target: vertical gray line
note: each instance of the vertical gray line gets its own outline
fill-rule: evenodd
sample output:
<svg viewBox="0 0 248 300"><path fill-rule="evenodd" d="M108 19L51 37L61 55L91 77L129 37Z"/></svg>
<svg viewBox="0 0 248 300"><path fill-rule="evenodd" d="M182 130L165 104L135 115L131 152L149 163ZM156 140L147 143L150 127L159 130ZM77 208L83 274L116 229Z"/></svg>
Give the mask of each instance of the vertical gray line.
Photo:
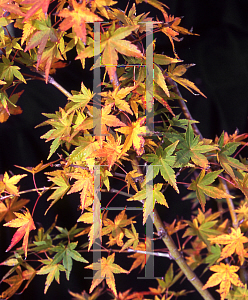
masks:
<svg viewBox="0 0 248 300"><path fill-rule="evenodd" d="M100 202L101 198L100 185L100 167L101 166L98 165L94 166L94 190L93 211L93 236L95 237L95 241L93 244L93 277L97 271L94 267L94 263L97 263L101 258L101 242L100 237L101 217L101 206Z"/></svg>
<svg viewBox="0 0 248 300"><path fill-rule="evenodd" d="M100 22L95 22L94 25L94 60L93 81L93 91L94 95L93 100L93 121L94 135L99 137L100 135L101 137L101 95L100 97L101 89L101 67L100 60L101 62L100 45Z"/></svg>
<svg viewBox="0 0 248 300"><path fill-rule="evenodd" d="M153 90L153 80L154 76L153 65L153 22L146 22L146 121L147 127L149 131L154 132L154 109Z"/></svg>

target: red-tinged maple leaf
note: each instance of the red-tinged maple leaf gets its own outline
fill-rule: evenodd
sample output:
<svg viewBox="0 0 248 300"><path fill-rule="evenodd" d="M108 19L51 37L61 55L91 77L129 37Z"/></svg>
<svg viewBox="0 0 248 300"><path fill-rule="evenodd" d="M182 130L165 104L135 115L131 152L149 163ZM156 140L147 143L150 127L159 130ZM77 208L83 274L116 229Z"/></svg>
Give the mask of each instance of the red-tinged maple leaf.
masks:
<svg viewBox="0 0 248 300"><path fill-rule="evenodd" d="M8 251L14 246L24 237L22 247L24 251L25 255L26 258L27 256L28 240L30 231L36 229L33 219L28 209L22 213L18 213L14 212L16 219L14 219L9 222L4 224L4 226L17 228L20 227L16 232L13 237L11 241L11 243L7 249L6 252Z"/></svg>
<svg viewBox="0 0 248 300"><path fill-rule="evenodd" d="M76 181L72 186L70 190L67 194L69 194L81 191L80 198L82 212L86 206L87 195L89 194L91 195L93 194L94 196L94 176L88 171L84 169L78 168L77 172L66 174L72 178L76 179Z"/></svg>
<svg viewBox="0 0 248 300"><path fill-rule="evenodd" d="M4 192L8 193L12 195L19 196L18 189L15 185L24 177L28 175L25 174L21 175L15 175L10 178L7 172L6 171L3 177L1 174L0 179L0 195L3 191Z"/></svg>
<svg viewBox="0 0 248 300"><path fill-rule="evenodd" d="M65 8L59 12L58 16L65 18L59 26L60 30L65 31L72 27L77 36L82 39L83 42L86 43L86 23L89 22L99 22L104 20L92 12L89 8L86 7L86 0L83 0L82 3L78 3L76 0L72 0L72 7L71 9Z"/></svg>
<svg viewBox="0 0 248 300"><path fill-rule="evenodd" d="M23 21L24 22L26 21L40 9L42 9L43 12L46 16L47 12L50 2L50 0L25 0L21 2L21 4L26 6L26 5L30 8L27 11L27 12Z"/></svg>
<svg viewBox="0 0 248 300"><path fill-rule="evenodd" d="M211 276L203 287L202 289L206 289L214 286L220 284L220 288L219 292L221 297L221 300L225 299L230 289L231 285L231 283L236 286L243 287L244 287L243 283L240 280L237 274L235 273L239 270L239 266L229 266L228 264L220 263L220 265L215 265L210 267L210 270L216 272L216 273Z"/></svg>
<svg viewBox="0 0 248 300"><path fill-rule="evenodd" d="M221 260L226 258L230 256L234 253L235 253L240 256L241 264L242 264L244 260L244 256L246 252L243 244L248 242L248 238L243 235L240 228L237 229L231 228L231 233L229 234L224 234L216 237L210 238L208 239L213 243L214 243L226 245L222 250L221 252L221 256L219 260Z"/></svg>
<svg viewBox="0 0 248 300"><path fill-rule="evenodd" d="M13 1L5 0L0 0L0 15L4 15L7 12L20 16L24 16L24 14L21 10L16 0L13 4Z"/></svg>
<svg viewBox="0 0 248 300"><path fill-rule="evenodd" d="M143 118L139 118L136 122L134 122L127 126L117 129L115 130L117 131L126 135L127 135L124 145L123 144L122 154L128 151L132 145L138 155L142 155L144 152L144 146L145 140L142 135L147 135L145 134L150 132L146 126L142 126L145 122L146 121L146 117L141 117Z"/></svg>
<svg viewBox="0 0 248 300"><path fill-rule="evenodd" d="M14 212L18 211L30 201L31 200L26 199L22 199L18 200L18 196L13 196L15 197L5 199L5 204L4 202L0 202L0 223L3 219L7 222L11 221L13 219L17 217L14 214Z"/></svg>
<svg viewBox="0 0 248 300"><path fill-rule="evenodd" d="M114 274L124 273L128 273L128 271L122 268L118 265L114 263L115 253L113 253L113 254L107 257L107 259L104 257L98 262L90 265L84 268L98 270L95 274L93 278L92 284L89 292L91 293L97 285L98 286L106 277L106 282L108 286L117 298L117 293L115 283Z"/></svg>

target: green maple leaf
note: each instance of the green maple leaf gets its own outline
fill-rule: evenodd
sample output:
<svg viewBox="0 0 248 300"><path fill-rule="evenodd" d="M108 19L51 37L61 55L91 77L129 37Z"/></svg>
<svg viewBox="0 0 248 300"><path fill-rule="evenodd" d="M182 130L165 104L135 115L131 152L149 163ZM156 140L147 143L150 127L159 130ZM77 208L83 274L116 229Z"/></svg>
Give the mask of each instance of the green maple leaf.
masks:
<svg viewBox="0 0 248 300"><path fill-rule="evenodd" d="M4 79L7 83L8 82L12 83L15 77L21 81L25 83L26 83L26 81L20 71L20 67L12 65L14 64L14 61L11 62L10 60L3 55L2 56L2 63L0 63L0 79Z"/></svg>
<svg viewBox="0 0 248 300"><path fill-rule="evenodd" d="M87 89L83 83L82 81L81 85L81 89L80 93L75 94L68 98L68 100L72 101L68 104L67 103L66 109L68 113L72 112L72 111L77 109L81 109L83 110L88 103L93 97L93 95L90 89Z"/></svg>
<svg viewBox="0 0 248 300"><path fill-rule="evenodd" d="M49 260L42 260L41 262L45 264L47 264L41 268L36 274L41 275L48 274L46 279L44 293L45 295L47 291L51 284L54 279L58 282L56 283L60 283L60 272L62 271L66 271L65 267L63 265L59 264L51 264L52 260L48 259Z"/></svg>
<svg viewBox="0 0 248 300"><path fill-rule="evenodd" d="M53 251L58 253L55 255L51 264L54 265L58 264L62 260L63 265L65 269L67 281L68 280L72 269L73 259L80 262L88 263L88 261L81 256L78 252L74 250L76 248L77 244L77 242L74 242L67 245L68 246L62 245L60 245L55 247L51 249Z"/></svg>
<svg viewBox="0 0 248 300"><path fill-rule="evenodd" d="M232 300L244 300L248 299L248 292L247 285L246 283L244 287L234 287L232 291L231 289L225 299Z"/></svg>
<svg viewBox="0 0 248 300"><path fill-rule="evenodd" d="M240 143L236 142L230 142L226 144L223 147L224 136L224 132L220 137L219 141L219 145L221 149L217 154L217 158L221 165L224 170L233 178L235 178L234 172L233 169L236 169L246 171L248 170L247 166L246 166L242 163L236 159L230 156L231 155L235 152Z"/></svg>
<svg viewBox="0 0 248 300"><path fill-rule="evenodd" d="M175 172L172 168L176 160L176 156L172 155L175 150L178 143L178 141L176 141L176 142L170 145L163 150L161 146L157 147L156 154L147 154L142 156L142 158L152 163L153 169L153 178L155 178L158 174L160 170L160 172L166 182L167 181L179 194L178 186L177 188L176 181Z"/></svg>
<svg viewBox="0 0 248 300"><path fill-rule="evenodd" d="M210 251L210 242L208 239L209 236L215 235L219 235L220 233L219 231L213 228L218 221L213 219L215 219L219 216L219 212L213 214L206 218L203 214L199 208L199 214L195 219L194 217L193 222L189 221L185 221L189 226L185 232L183 236L183 238L187 236L198 236L198 238L204 242L207 246L209 251Z"/></svg>
<svg viewBox="0 0 248 300"><path fill-rule="evenodd" d="M138 48L128 40L122 40L131 34L131 33L139 28L139 25L121 27L115 30L115 23L113 23L108 31L104 32L101 36L100 53L94 50L94 42L91 42L86 49L82 51L75 59L83 59L87 57L92 57L95 55L99 55L102 51L102 64L105 65L111 81L115 79L116 69L117 64L118 66L118 52L124 55L136 57L142 57L142 54Z"/></svg>
<svg viewBox="0 0 248 300"><path fill-rule="evenodd" d="M35 127L37 127L45 125L52 125L53 128L46 133L40 138L46 139L46 142L52 140L54 140L50 148L50 152L48 158L49 159L56 150L57 150L61 143L70 139L71 129L72 131L71 127L73 119L74 114L68 114L64 109L60 108L59 113L58 111L54 114L42 114L51 119L44 122L37 126Z"/></svg>
<svg viewBox="0 0 248 300"><path fill-rule="evenodd" d="M55 29L52 26L51 21L49 16L47 19L35 20L33 25L37 30L29 39L26 45L25 52L29 50L38 46L39 46L39 48L37 54L37 69L39 65L41 57L47 44L48 40L49 40L54 43L59 41L58 40L57 33Z"/></svg>
<svg viewBox="0 0 248 300"><path fill-rule="evenodd" d="M191 124L189 124L187 130L185 134L185 141L181 141L177 147L182 149L177 152L177 158L175 163L175 167L181 167L185 166L189 163L190 159L197 165L202 167L205 168L208 166L208 160L205 155L202 154L205 153L218 149L218 147L214 145L204 145L204 141L200 141L200 137L198 136L195 137L194 134Z"/></svg>
<svg viewBox="0 0 248 300"><path fill-rule="evenodd" d="M222 171L223 170L215 171L211 172L205 175L205 170L202 170L198 177L197 176L196 180L192 180L192 182L188 188L190 190L196 191L196 195L201 205L203 210L205 210L206 197L205 195L215 199L229 198L233 198L232 196L226 193L222 190L216 187L211 185Z"/></svg>
<svg viewBox="0 0 248 300"><path fill-rule="evenodd" d="M58 170L51 172L45 174L49 175L48 178L51 181L57 186L56 190L51 194L47 200L47 201L52 200L53 200L49 207L46 211L45 214L46 214L51 207L60 199L64 196L69 189L70 187L69 181L64 172L60 170Z"/></svg>
<svg viewBox="0 0 248 300"><path fill-rule="evenodd" d="M153 195L153 201L144 201L143 210L143 223L144 225L146 221L148 216L152 213L156 202L167 207L168 207L167 201L166 200L164 196L160 191L163 185L164 184L159 183L157 184L155 184L152 191ZM139 201L146 200L147 196L146 186L147 187L149 188L150 185L146 185L142 190L138 192L133 196L127 199L127 201ZM151 192L150 190L149 193Z"/></svg>

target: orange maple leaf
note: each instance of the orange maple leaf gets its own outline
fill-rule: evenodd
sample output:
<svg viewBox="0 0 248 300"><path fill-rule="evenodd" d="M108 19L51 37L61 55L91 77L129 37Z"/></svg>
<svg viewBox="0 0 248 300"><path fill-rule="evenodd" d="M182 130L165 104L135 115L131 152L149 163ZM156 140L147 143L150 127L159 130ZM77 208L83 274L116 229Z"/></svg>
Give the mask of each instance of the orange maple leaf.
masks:
<svg viewBox="0 0 248 300"><path fill-rule="evenodd" d="M245 252L243 244L248 242L248 238L244 236L243 235L240 228L237 229L231 228L232 233L228 234L224 234L216 237L210 238L209 239L212 243L223 244L227 244L222 250L220 259L218 260L221 260L230 256L234 253L238 254L240 256L241 262L242 263L243 263L244 257Z"/></svg>
<svg viewBox="0 0 248 300"><path fill-rule="evenodd" d="M128 273L128 271L122 268L118 265L114 263L115 253L113 253L113 254L107 257L107 260L104 256L98 263L94 263L84 268L98 270L95 274L93 278L92 284L89 292L91 293L94 289L97 286L102 282L104 278L106 278L106 282L107 284L117 298L117 293L115 284L114 273Z"/></svg>
<svg viewBox="0 0 248 300"><path fill-rule="evenodd" d="M43 1L37 0L25 0L20 4L26 4L30 6L30 7L27 12L23 21L24 22L26 21L40 9L42 9L43 13L46 14L50 3L50 0L41 0Z"/></svg>
<svg viewBox="0 0 248 300"><path fill-rule="evenodd" d="M143 118L139 118L136 122L134 122L127 126L115 130L126 135L127 135L124 145L123 144L122 154L128 151L132 145L138 155L142 155L144 152L144 146L145 140L142 135L144 135L149 132L148 128L145 126L141 126L145 123L146 117L141 117Z"/></svg>
<svg viewBox="0 0 248 300"><path fill-rule="evenodd" d="M91 12L89 8L86 7L86 0L83 0L81 4L76 1L77 0L72 0L72 3L73 9L70 9L66 8L59 12L58 16L63 17L65 18L59 26L60 30L65 31L72 27L75 32L79 38L81 38L84 43L86 43L86 22L94 22L103 21L103 19L98 16L92 12Z"/></svg>
<svg viewBox="0 0 248 300"><path fill-rule="evenodd" d="M6 252L8 251L14 246L24 237L22 247L24 251L25 255L25 259L27 256L28 240L30 231L36 229L33 219L28 209L26 209L26 213L24 210L23 214L14 212L14 213L17 218L12 220L7 223L6 222L3 226L19 228L14 235L11 241L11 243L7 249Z"/></svg>
<svg viewBox="0 0 248 300"><path fill-rule="evenodd" d="M221 297L221 300L225 299L230 289L231 285L231 283L236 286L243 287L244 287L243 283L240 280L237 274L234 273L239 270L239 266L230 266L227 264L220 263L220 265L215 265L210 267L210 270L216 272L216 273L211 276L203 287L202 289L206 289L214 286L220 284L220 288L219 292Z"/></svg>
<svg viewBox="0 0 248 300"><path fill-rule="evenodd" d="M15 197L5 199L5 204L4 202L0 202L0 223L3 219L7 222L11 221L13 219L17 217L14 214L14 212L19 210L31 200L25 199L20 199L18 202L18 196L13 196Z"/></svg>

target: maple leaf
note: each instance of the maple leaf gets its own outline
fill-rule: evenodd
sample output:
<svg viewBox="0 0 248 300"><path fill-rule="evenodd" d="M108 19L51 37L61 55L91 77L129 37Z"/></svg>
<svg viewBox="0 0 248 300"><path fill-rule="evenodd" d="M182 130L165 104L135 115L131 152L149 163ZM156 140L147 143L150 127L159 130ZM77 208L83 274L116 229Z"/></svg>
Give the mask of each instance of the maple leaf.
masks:
<svg viewBox="0 0 248 300"><path fill-rule="evenodd" d="M59 277L61 271L66 271L65 267L63 265L59 264L52 264L52 260L50 259L46 260L42 260L41 262L46 265L44 266L39 270L37 272L38 275L48 274L46 279L44 293L45 295L47 291L51 284L54 279L58 282L56 283L60 283Z"/></svg>
<svg viewBox="0 0 248 300"><path fill-rule="evenodd" d="M241 263L242 265L244 260L244 256L246 252L244 248L243 244L248 242L248 238L243 235L240 228L235 229L231 227L231 232L230 234L226 234L220 235L216 237L210 238L208 239L213 243L222 244L227 245L222 249L221 254L220 260L224 259L230 256L234 253L235 253L240 256Z"/></svg>
<svg viewBox="0 0 248 300"><path fill-rule="evenodd" d="M66 174L72 178L76 179L76 181L72 186L70 190L67 194L69 194L81 191L80 196L81 207L82 211L83 211L86 206L86 204L87 194L94 195L94 176L88 171L80 168L76 171L78 172L70 173Z"/></svg>
<svg viewBox="0 0 248 300"><path fill-rule="evenodd" d="M176 156L172 156L173 152L174 152L179 141L178 141L163 149L160 145L156 150L156 154L146 154L141 157L149 162L152 162L153 170L153 178L155 178L158 174L160 172L166 182L167 181L179 194L178 186L177 188L176 181L175 172L172 168L176 160Z"/></svg>
<svg viewBox="0 0 248 300"><path fill-rule="evenodd" d="M56 30L52 27L51 20L49 16L47 19L35 20L33 26L37 29L35 33L30 37L26 45L25 52L38 46L39 46L37 54L37 62L36 69L38 70L41 60L42 55L47 44L48 40L49 40L53 43L54 43L58 42L58 38Z"/></svg>
<svg viewBox="0 0 248 300"><path fill-rule="evenodd" d="M116 140L112 134L110 134L106 136L106 141L107 142L103 141L100 149L96 149L92 154L87 157L91 158L93 157L96 158L102 157L101 164L103 164L108 165L108 169L109 171L116 162L117 162L121 155L121 150L123 146L122 144L121 146L121 137L116 134Z"/></svg>
<svg viewBox="0 0 248 300"><path fill-rule="evenodd" d="M129 273L134 269L140 266L140 271L144 268L146 263L149 258L150 254L146 253L140 253L138 252L134 254L129 256L127 256L135 259L135 260L132 265L128 272ZM135 250L143 252L150 252L151 248L151 243L150 239L146 239L146 243L140 242L139 243L135 249Z"/></svg>
<svg viewBox="0 0 248 300"><path fill-rule="evenodd" d="M25 210L27 211L23 211L23 214L21 213L14 212L16 219L14 219L3 225L3 226L19 228L14 235L11 241L11 243L7 249L6 252L8 251L14 246L24 237L22 247L24 251L25 257L26 259L27 255L28 241L30 231L36 229L33 219L28 209Z"/></svg>
<svg viewBox="0 0 248 300"><path fill-rule="evenodd" d="M65 173L61 170L57 170L52 172L46 173L46 175L50 175L46 178L54 183L57 187L55 191L48 197L47 201L53 200L49 206L50 207L46 210L45 215L51 207L60 199L64 196L67 191L69 190L70 186L68 179Z"/></svg>
<svg viewBox="0 0 248 300"><path fill-rule="evenodd" d="M0 122L2 123L7 121L11 114L12 115L17 115L22 113L22 111L21 107L16 105L17 101L24 91L24 90L20 92L12 95L8 98L6 94L3 92L0 93Z"/></svg>
<svg viewBox="0 0 248 300"><path fill-rule="evenodd" d="M117 298L117 293L115 283L114 274L124 273L128 273L128 271L122 268L118 265L114 263L115 253L113 253L113 254L107 257L107 260L104 256L98 263L94 263L84 268L98 270L95 274L89 291L91 293L94 289L97 286L102 282L104 278L106 278L106 282L108 286Z"/></svg>
<svg viewBox="0 0 248 300"><path fill-rule="evenodd" d="M188 68L195 65L196 64L182 64L176 67L175 68L175 64L171 64L168 68L168 70L167 72L170 78L184 87L194 94L193 90L200 94L204 97L206 98L206 96L196 87L194 83L185 78L180 77L186 72Z"/></svg>
<svg viewBox="0 0 248 300"><path fill-rule="evenodd" d="M42 0L44 1L36 0L24 0L20 3L23 5L26 5L30 8L27 11L27 12L23 21L24 22L26 21L40 9L42 9L43 12L46 16L47 12L50 2L50 0Z"/></svg>
<svg viewBox="0 0 248 300"><path fill-rule="evenodd" d="M246 300L248 297L248 292L247 285L246 283L244 287L237 287L233 290L229 291L228 295L227 295L226 299L231 300Z"/></svg>
<svg viewBox="0 0 248 300"><path fill-rule="evenodd" d="M133 196L127 199L127 201L141 201L146 199L146 201L144 201L143 210L143 224L145 224L148 216L152 213L156 202L167 207L168 207L167 201L166 200L164 196L160 191L163 185L164 184L159 183L154 185L151 192L151 190L148 192L151 193L152 191L153 196L153 200L151 201L147 201L147 194L146 187L148 186L149 189L150 185L145 186L142 190L138 192Z"/></svg>
<svg viewBox="0 0 248 300"><path fill-rule="evenodd" d="M196 179L197 180L192 180L192 182L188 188L190 190L196 191L196 195L202 207L203 211L205 211L206 197L205 195L215 199L228 198L233 198L233 197L222 190L218 188L211 185L222 171L222 170L210 172L205 175L205 170L203 169L199 175Z"/></svg>
<svg viewBox="0 0 248 300"><path fill-rule="evenodd" d="M246 171L248 170L246 166L236 159L230 156L231 155L235 152L240 143L236 142L229 142L224 145L224 133L223 133L220 138L218 142L221 150L217 152L217 158L222 167L231 177L235 179L235 175L233 169L233 168L236 169Z"/></svg>
<svg viewBox="0 0 248 300"><path fill-rule="evenodd" d="M114 115L110 114L113 106L113 104L111 104L104 106L101 110L101 133L104 134L108 134L108 131L106 126L114 127L121 126L125 126L126 124L122 122ZM99 126L96 124L94 124L94 118L92 117L88 117L78 126L75 129L75 131L85 130L93 128L95 126ZM100 114L100 109L99 111L99 116Z"/></svg>
<svg viewBox="0 0 248 300"><path fill-rule="evenodd" d="M22 271L20 266L17 266L15 269L17 273L17 275L13 275L13 276L6 279L3 279L2 281L10 285L10 287L3 292L2 293L0 296L0 299L4 299L6 300L12 297L17 291L25 280L27 280L27 282L22 292L27 288L29 284L35 276L36 272L30 265L26 264L26 266L29 268L26 270ZM11 274L13 272L12 270Z"/></svg>
<svg viewBox="0 0 248 300"><path fill-rule="evenodd" d="M74 298L71 299L74 300L95 300L102 295L104 289L104 285L103 283L103 287L97 287L94 292L90 295L85 291L81 292L81 294L76 293L72 292L69 290L70 295L74 297Z"/></svg>
<svg viewBox="0 0 248 300"><path fill-rule="evenodd" d="M131 245L134 250L135 250L138 245L139 241L139 235L136 231L135 227L134 226L132 222L131 225L132 231L131 231L127 229L125 229L125 235L128 239L129 240L125 243L120 251L120 252L126 249L131 247Z"/></svg>
<svg viewBox="0 0 248 300"><path fill-rule="evenodd" d="M0 179L0 194L3 192L9 193L11 195L19 196L18 189L15 185L23 178L27 176L26 174L20 175L15 175L10 178L7 172L6 171L3 177L1 174Z"/></svg>
<svg viewBox="0 0 248 300"><path fill-rule="evenodd" d="M248 203L246 202L244 202L239 208L234 211L237 213L237 217L238 221L244 220L244 221L248 219Z"/></svg>
<svg viewBox="0 0 248 300"><path fill-rule="evenodd" d="M204 141L200 141L200 137L198 136L194 137L194 133L191 125L189 122L185 135L185 139L180 141L179 145L178 143L178 148L182 150L177 151L177 158L175 163L175 167L179 167L186 166L190 160L191 159L195 164L200 166L204 168L207 168L208 164L209 163L207 158L202 154L218 149L218 146L205 144L204 145Z"/></svg>
<svg viewBox="0 0 248 300"><path fill-rule="evenodd" d="M127 182L127 186L128 192L129 194L130 185L131 185L133 189L137 192L138 192L138 190L135 182L136 182L141 178L139 177L143 177L143 174L138 173L137 170L133 170L131 171L126 174L125 181Z"/></svg>
<svg viewBox="0 0 248 300"><path fill-rule="evenodd" d="M4 79L7 83L8 82L12 83L14 79L14 76L18 79L26 84L26 81L20 71L20 67L12 65L14 64L14 61L11 61L3 55L1 57L3 62L1 63L0 64L0 79Z"/></svg>
<svg viewBox="0 0 248 300"><path fill-rule="evenodd" d="M20 168L28 172L29 172L34 175L35 174L42 171L46 168L53 165L53 163L57 162L59 159L55 161L53 161L45 164L44 165L42 160L37 166L33 167L24 167L16 165L14 166Z"/></svg>
<svg viewBox="0 0 248 300"><path fill-rule="evenodd" d="M204 215L200 209L197 209L199 213L197 217L193 219L193 222L185 220L185 221L189 226L185 232L183 236L183 238L187 236L198 236L198 238L206 244L210 252L210 242L208 238L209 236L218 235L220 234L220 231L214 228L214 227L218 221L214 220L220 215L220 212L215 213L208 216L207 215L207 211Z"/></svg>
<svg viewBox="0 0 248 300"><path fill-rule="evenodd" d="M142 126L146 120L146 117L142 117L137 120L137 121L132 123L128 126L116 129L115 130L126 135L127 135L123 147L121 154L122 152L122 154L128 151L132 145L137 154L138 155L142 155L144 152L144 146L145 140L142 135L145 135L150 132L148 128L146 126Z"/></svg>
<svg viewBox="0 0 248 300"><path fill-rule="evenodd" d="M139 49L129 41L123 39L139 28L139 25L129 26L123 26L115 30L115 22L113 22L108 31L101 34L101 43L100 48L101 46L100 52L103 51L102 56L102 64L106 66L106 69L110 78L111 82L115 79L116 71L116 67L118 64L118 57L117 52L127 56L139 57L143 57ZM82 59L87 57L91 57L101 54L96 52L98 51L94 51L94 44L92 41L85 50L82 51L75 59Z"/></svg>
<svg viewBox="0 0 248 300"><path fill-rule="evenodd" d="M15 211L18 211L30 201L31 200L26 199L22 199L18 200L18 196L13 196L15 197L5 199L5 205L4 202L0 202L0 223L3 219L7 222L11 221L13 219L17 217L14 214Z"/></svg>
<svg viewBox="0 0 248 300"><path fill-rule="evenodd" d="M66 275L67 280L69 280L70 274L72 269L73 259L80 262L88 263L88 261L81 256L76 250L74 250L76 247L78 242L71 242L66 246L61 244L50 249L52 250L50 251L57 252L55 256L53 258L51 265L55 265L59 263L62 260L63 265L65 269Z"/></svg>
<svg viewBox="0 0 248 300"><path fill-rule="evenodd" d="M131 221L136 217L132 217L128 219L124 209L123 211L116 216L114 222L106 217L106 214L103 219L103 223L105 227L102 230L102 235L106 235L110 233L111 233L109 245L111 246L117 243L118 246L123 246L123 242L124 232L125 232L124 227L125 227L131 224L136 221Z"/></svg>
<svg viewBox="0 0 248 300"><path fill-rule="evenodd" d="M86 7L86 0L83 0L82 3L78 3L76 0L72 0L72 7L71 9L65 8L59 12L58 16L65 18L60 24L59 26L60 30L65 31L72 27L77 36L82 39L83 42L86 43L86 23L89 22L100 22L104 20L92 12L89 8Z"/></svg>
<svg viewBox="0 0 248 300"><path fill-rule="evenodd" d="M120 111L125 111L130 114L133 115L133 113L128 103L124 100L123 100L128 94L136 88L134 87L127 87L119 89L119 87L116 87L113 91L103 92L101 94L102 97L105 98L106 104L108 104L114 102L116 107L118 107Z"/></svg>
<svg viewBox="0 0 248 300"><path fill-rule="evenodd" d="M221 300L225 299L230 289L231 285L231 283L236 286L243 287L244 287L243 283L240 280L238 276L235 272L239 270L239 266L229 266L228 264L220 263L220 265L215 265L210 267L210 271L217 272L211 276L203 287L202 289L206 289L210 287L220 284L220 288L219 292L221 297Z"/></svg>

